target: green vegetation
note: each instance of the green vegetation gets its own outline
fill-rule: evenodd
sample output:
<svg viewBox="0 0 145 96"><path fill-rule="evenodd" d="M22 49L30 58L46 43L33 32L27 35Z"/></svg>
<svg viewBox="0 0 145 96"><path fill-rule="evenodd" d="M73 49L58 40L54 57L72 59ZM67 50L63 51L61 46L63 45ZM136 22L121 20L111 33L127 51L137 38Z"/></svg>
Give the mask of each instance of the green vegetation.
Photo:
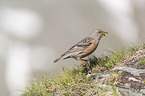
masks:
<svg viewBox="0 0 145 96"><path fill-rule="evenodd" d="M99 58L97 63L95 67L92 68L92 73L87 75L83 72L83 68L79 67L78 68L70 69L64 68L64 72L57 77L51 77L43 76L43 79L40 81L34 80L36 81L31 81L31 86L27 87L26 91L21 95L24 96L68 96L92 96L92 95L99 96L122 96L121 94L116 87L117 83L120 82L121 78L120 77L121 73L117 71L112 71L111 69L115 67L122 66L124 66L123 63L119 63L121 62L125 62L131 58L133 55L138 56L139 52L143 50L145 50L145 44L143 43L138 43L140 44L135 44L129 45L132 47L125 47L119 50L114 52L115 51L110 52L113 54L107 56L103 56L103 55ZM143 65L145 64L145 60L144 58L140 60L142 66ZM102 75L100 77L100 74L104 74ZM95 74L95 75L92 74L96 73Z"/></svg>

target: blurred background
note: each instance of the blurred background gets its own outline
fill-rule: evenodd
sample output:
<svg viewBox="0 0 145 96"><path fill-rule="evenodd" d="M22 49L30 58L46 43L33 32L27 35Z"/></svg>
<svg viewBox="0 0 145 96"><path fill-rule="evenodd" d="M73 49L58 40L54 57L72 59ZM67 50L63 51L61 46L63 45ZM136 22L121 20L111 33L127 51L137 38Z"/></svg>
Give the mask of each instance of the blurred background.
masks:
<svg viewBox="0 0 145 96"><path fill-rule="evenodd" d="M98 48L94 53L97 57L98 56L104 53L109 49L114 50L119 49L125 45L129 43L136 42L145 42L145 0L0 0L0 96L16 96L20 95L29 83L29 81L35 79L34 77L41 77L42 74L46 74L49 76L57 76L62 70L62 66L66 67L71 68L76 64L80 64L81 62L70 59L53 64L52 62L73 45L82 39L87 36L96 29L102 29L110 33L102 38L101 42Z"/></svg>

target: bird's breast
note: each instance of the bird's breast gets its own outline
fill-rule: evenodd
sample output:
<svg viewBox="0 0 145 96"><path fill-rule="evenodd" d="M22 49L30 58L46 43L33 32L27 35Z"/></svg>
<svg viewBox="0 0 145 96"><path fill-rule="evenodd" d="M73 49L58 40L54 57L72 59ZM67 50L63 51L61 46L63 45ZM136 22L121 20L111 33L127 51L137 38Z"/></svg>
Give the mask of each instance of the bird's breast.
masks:
<svg viewBox="0 0 145 96"><path fill-rule="evenodd" d="M95 40L92 40L92 44L89 46L85 48L84 49L82 53L83 53L81 57L82 57L82 58L87 56L94 52L97 46L96 47L96 43Z"/></svg>
<svg viewBox="0 0 145 96"><path fill-rule="evenodd" d="M84 47L84 51L85 53L94 51L96 49L96 45L95 40L93 40L91 45L85 48Z"/></svg>

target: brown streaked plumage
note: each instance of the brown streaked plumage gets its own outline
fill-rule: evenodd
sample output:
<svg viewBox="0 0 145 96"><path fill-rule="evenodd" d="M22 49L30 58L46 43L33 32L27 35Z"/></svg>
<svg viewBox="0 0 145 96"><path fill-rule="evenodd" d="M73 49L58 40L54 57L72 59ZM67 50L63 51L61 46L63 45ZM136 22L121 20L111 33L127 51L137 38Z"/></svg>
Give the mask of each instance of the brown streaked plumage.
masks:
<svg viewBox="0 0 145 96"><path fill-rule="evenodd" d="M83 58L93 53L96 49L97 48L101 38L104 36L106 36L104 35L109 33L107 32L102 31L104 30L98 29L96 30L90 34L90 35L79 42L73 46L67 51L63 54L62 53L61 57L55 60L54 63L60 60L61 59L73 58L77 60L79 60L83 62L86 62L81 58Z"/></svg>

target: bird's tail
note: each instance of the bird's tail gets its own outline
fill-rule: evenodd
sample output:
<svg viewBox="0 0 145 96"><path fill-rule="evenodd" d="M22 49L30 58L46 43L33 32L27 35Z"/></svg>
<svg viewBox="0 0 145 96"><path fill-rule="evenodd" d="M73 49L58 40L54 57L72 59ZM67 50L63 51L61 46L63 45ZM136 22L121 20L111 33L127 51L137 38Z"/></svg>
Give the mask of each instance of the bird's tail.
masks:
<svg viewBox="0 0 145 96"><path fill-rule="evenodd" d="M55 63L61 59L63 58L61 57L57 59L52 62Z"/></svg>

